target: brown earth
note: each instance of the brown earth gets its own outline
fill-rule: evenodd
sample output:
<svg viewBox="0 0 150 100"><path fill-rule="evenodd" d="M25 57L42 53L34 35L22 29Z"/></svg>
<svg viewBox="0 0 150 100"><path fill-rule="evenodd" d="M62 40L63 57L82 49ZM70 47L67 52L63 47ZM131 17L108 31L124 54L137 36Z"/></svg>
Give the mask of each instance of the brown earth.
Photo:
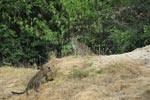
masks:
<svg viewBox="0 0 150 100"><path fill-rule="evenodd" d="M54 59L45 64L48 66L56 65L52 69L57 71L54 81L51 81L40 86L40 92L38 93L32 90L29 91L29 96L25 95L27 94L17 95L11 94L11 91L22 91L24 90L29 79L35 74L37 70L28 68L16 68L5 66L0 68L0 100L150 100L150 46L145 46L147 47L139 48L131 52L122 54L105 56L94 56L78 57L72 56L66 57L59 59Z"/></svg>

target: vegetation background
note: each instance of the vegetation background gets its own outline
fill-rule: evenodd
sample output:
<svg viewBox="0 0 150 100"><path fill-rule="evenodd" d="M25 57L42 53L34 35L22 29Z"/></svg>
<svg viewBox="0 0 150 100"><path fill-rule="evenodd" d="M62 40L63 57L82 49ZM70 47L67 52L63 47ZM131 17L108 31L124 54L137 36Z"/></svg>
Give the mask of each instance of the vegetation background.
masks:
<svg viewBox="0 0 150 100"><path fill-rule="evenodd" d="M72 47L70 43L70 37L79 36L79 40L84 43L91 47L93 51L97 54L114 54L127 52L139 47L142 47L150 43L150 0L0 0L0 66L6 65L21 66L41 65L50 59L54 55L57 57L61 57L73 54L72 53Z"/></svg>

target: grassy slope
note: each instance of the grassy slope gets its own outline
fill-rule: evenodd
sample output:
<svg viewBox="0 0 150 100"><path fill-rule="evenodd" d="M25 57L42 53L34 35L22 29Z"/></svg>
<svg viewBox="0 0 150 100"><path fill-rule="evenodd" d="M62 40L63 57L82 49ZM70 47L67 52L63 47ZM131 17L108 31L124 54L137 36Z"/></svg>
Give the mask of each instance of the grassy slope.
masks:
<svg viewBox="0 0 150 100"><path fill-rule="evenodd" d="M78 57L69 56L71 57L66 57L59 59L55 59L51 61L50 61L45 65L55 65L55 69L57 69L57 73L54 81L49 82L41 85L40 89L40 93L37 93L32 90L28 92L31 94L28 97L26 94L20 95L13 95L12 96L11 91L23 91L29 79L35 74L37 70L33 69L32 69L5 67L0 68L0 100L149 100L150 96L150 68L145 67L145 65L141 62L137 62L136 60L130 59L124 55L114 55L110 56L106 56Z"/></svg>

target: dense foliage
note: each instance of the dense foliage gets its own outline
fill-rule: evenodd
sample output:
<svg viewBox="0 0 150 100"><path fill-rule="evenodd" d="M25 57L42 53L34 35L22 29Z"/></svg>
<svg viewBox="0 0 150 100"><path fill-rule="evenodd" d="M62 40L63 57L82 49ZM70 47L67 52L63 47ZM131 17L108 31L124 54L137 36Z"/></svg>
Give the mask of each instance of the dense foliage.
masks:
<svg viewBox="0 0 150 100"><path fill-rule="evenodd" d="M72 54L72 48L70 42L70 37L78 36L80 41L85 43L92 48L93 51L98 54L108 54L121 53L125 52L130 51L138 47L141 47L150 44L150 0L1 0L0 3L0 65L30 66L35 64L40 65L42 64L52 57L52 55L56 55L56 57L61 57Z"/></svg>

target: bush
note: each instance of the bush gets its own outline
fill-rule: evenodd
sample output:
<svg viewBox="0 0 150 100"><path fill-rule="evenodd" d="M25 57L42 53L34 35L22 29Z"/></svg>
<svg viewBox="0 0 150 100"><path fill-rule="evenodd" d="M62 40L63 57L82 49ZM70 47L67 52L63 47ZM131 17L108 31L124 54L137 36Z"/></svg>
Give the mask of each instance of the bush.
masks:
<svg viewBox="0 0 150 100"><path fill-rule="evenodd" d="M89 72L87 71L82 71L78 69L73 69L75 70L72 70L69 76L69 77L74 78L84 78L88 76L89 74Z"/></svg>

